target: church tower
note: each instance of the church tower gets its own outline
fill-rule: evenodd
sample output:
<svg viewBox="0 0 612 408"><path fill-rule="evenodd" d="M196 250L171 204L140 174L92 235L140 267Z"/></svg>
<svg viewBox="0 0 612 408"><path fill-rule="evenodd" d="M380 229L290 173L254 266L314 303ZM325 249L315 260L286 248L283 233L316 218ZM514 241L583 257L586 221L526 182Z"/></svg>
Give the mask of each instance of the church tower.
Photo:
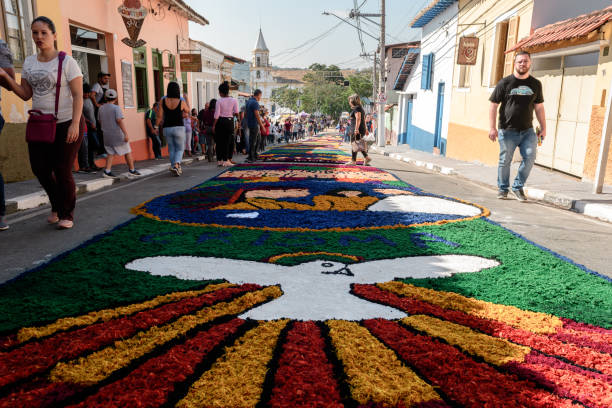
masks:
<svg viewBox="0 0 612 408"><path fill-rule="evenodd" d="M265 106L271 112L271 93L274 86L274 80L271 72L272 68L269 59L269 50L265 42L261 28L260 27L258 38L253 52L253 58L251 63L250 82L252 91L259 88L262 92L262 97L260 104Z"/></svg>

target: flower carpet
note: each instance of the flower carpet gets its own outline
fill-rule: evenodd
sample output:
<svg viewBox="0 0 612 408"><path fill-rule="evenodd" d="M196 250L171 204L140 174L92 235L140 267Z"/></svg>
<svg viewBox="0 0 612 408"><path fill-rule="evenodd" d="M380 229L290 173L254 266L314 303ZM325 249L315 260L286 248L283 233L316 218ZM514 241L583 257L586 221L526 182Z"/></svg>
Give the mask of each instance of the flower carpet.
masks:
<svg viewBox="0 0 612 408"><path fill-rule="evenodd" d="M345 158L335 137L323 136L279 152L266 152L267 162L238 165L190 189L151 199L133 210L136 217L0 287L0 407L421 407L582 407L603 408L612 406L612 281L491 222L487 208L455 198L432 195L378 168L330 162L329 157Z"/></svg>
<svg viewBox="0 0 612 408"><path fill-rule="evenodd" d="M349 163L351 159L351 154L340 150L340 146L341 138L327 135L322 136L305 140L298 143L294 143L276 146L259 156L260 160L267 162L293 162L343 164ZM362 163L362 157L357 163Z"/></svg>

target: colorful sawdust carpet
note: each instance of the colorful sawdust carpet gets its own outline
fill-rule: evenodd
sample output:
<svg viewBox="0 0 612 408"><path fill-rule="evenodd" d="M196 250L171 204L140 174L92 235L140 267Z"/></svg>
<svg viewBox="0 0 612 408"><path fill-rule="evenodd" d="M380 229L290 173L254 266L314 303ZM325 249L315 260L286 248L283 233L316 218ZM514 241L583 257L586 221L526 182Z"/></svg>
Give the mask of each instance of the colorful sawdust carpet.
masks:
<svg viewBox="0 0 612 408"><path fill-rule="evenodd" d="M316 163L241 164L191 189L156 198L136 208L137 218L0 287L0 407L258 407L449 407L612 407L612 282L487 220L487 209L456 199L431 195L377 168ZM317 155L316 139L307 148ZM325 139L323 150L335 139Z"/></svg>
<svg viewBox="0 0 612 408"><path fill-rule="evenodd" d="M277 146L260 155L261 160L267 162L294 162L317 163L342 164L348 164L351 159L351 155L339 149L341 140L337 137L324 135L322 136L308 139L300 142ZM362 159L358 159L358 163L362 163Z"/></svg>

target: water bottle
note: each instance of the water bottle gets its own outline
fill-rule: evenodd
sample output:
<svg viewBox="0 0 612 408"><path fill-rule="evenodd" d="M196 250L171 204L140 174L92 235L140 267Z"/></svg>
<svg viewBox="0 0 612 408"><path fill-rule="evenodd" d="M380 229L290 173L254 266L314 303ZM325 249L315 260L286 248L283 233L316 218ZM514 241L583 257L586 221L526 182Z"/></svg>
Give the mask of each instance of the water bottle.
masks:
<svg viewBox="0 0 612 408"><path fill-rule="evenodd" d="M537 140L537 144L538 146L542 146L542 142L543 140L541 136L541 130L539 126L537 126L536 129Z"/></svg>

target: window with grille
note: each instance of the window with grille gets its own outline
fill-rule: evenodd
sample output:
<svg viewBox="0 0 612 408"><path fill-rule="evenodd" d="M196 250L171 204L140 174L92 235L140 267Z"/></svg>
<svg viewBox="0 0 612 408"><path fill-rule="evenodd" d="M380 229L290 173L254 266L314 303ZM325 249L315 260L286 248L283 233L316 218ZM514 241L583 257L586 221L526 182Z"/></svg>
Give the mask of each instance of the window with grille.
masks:
<svg viewBox="0 0 612 408"><path fill-rule="evenodd" d="M406 54L407 56L409 49L407 48L392 48L392 58L401 58L405 57Z"/></svg>
<svg viewBox="0 0 612 408"><path fill-rule="evenodd" d="M4 19L5 37L9 48L13 55L14 62L18 66L22 64L26 56L33 54L33 45L29 33L25 31L25 23L32 21L32 3L28 0L2 0L3 15Z"/></svg>
<svg viewBox="0 0 612 408"><path fill-rule="evenodd" d="M133 54L135 74L137 108L141 111L149 108L148 94L147 67L146 60L146 50L145 46L140 48L134 49Z"/></svg>
<svg viewBox="0 0 612 408"><path fill-rule="evenodd" d="M183 91L183 95L187 95L188 93L188 83L187 74L186 72L182 72L181 75L182 85Z"/></svg>

